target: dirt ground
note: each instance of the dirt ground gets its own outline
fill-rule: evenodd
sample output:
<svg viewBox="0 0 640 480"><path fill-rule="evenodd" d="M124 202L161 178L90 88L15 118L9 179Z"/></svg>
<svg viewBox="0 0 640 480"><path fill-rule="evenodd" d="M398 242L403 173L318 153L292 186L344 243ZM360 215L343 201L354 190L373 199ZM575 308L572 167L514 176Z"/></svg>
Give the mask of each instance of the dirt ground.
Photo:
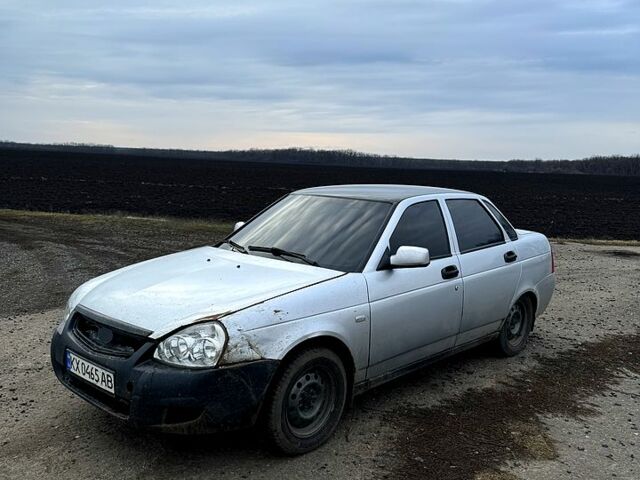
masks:
<svg viewBox="0 0 640 480"><path fill-rule="evenodd" d="M212 436L176 437L138 432L75 397L56 381L49 363L49 340L67 296L76 286L95 275L135 261L215 241L231 228L228 224L138 218L40 214L0 211L0 479L68 478L73 479L255 478L260 479L326 478L551 479L640 479L640 246L556 242L558 285L551 307L538 320L526 353L511 359L495 358L487 348L474 349L362 395L347 413L335 437L323 447L302 457L284 458L271 454L254 431Z"/></svg>

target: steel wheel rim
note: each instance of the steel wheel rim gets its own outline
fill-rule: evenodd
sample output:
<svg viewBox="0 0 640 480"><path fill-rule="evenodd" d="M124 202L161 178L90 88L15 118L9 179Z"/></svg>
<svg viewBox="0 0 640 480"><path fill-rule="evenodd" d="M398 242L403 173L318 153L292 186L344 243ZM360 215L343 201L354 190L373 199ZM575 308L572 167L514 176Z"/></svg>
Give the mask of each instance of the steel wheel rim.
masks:
<svg viewBox="0 0 640 480"><path fill-rule="evenodd" d="M315 366L304 371L291 386L288 392L284 408L285 412L285 420L290 431L296 436L300 438L310 437L318 433L325 425L333 410L336 394L336 382L334 377L328 369L319 366Z"/></svg>
<svg viewBox="0 0 640 480"><path fill-rule="evenodd" d="M511 307L506 323L507 325L507 340L511 346L520 344L526 323L526 313L522 304L519 302Z"/></svg>

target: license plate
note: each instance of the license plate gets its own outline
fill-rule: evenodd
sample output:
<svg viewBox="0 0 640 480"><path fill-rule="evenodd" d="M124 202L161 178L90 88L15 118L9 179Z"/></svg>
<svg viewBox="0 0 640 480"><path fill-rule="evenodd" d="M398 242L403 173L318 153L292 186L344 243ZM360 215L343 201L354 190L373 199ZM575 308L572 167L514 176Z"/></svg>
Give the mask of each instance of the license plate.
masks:
<svg viewBox="0 0 640 480"><path fill-rule="evenodd" d="M66 367L69 372L98 387L114 395L115 376L112 372L90 362L70 351L66 349Z"/></svg>

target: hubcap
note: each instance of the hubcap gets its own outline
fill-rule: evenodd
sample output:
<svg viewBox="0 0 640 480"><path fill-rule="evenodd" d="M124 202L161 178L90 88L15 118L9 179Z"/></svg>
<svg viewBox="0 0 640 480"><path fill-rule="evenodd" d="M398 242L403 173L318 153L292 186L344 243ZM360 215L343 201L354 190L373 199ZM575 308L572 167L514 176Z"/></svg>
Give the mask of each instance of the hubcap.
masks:
<svg viewBox="0 0 640 480"><path fill-rule="evenodd" d="M525 322L525 317L524 310L519 302L513 306L509 312L509 316L507 319L507 340L512 344L517 344L522 336L522 332Z"/></svg>
<svg viewBox="0 0 640 480"><path fill-rule="evenodd" d="M517 344L520 340L522 336L525 323L525 313L521 303L516 303L510 310L507 320L507 340L512 344Z"/></svg>
<svg viewBox="0 0 640 480"><path fill-rule="evenodd" d="M335 396L335 386L332 375L327 371L319 367L315 367L302 373L292 386L287 397L286 410L286 419L290 430L298 437L306 437L314 435L323 427L332 410Z"/></svg>

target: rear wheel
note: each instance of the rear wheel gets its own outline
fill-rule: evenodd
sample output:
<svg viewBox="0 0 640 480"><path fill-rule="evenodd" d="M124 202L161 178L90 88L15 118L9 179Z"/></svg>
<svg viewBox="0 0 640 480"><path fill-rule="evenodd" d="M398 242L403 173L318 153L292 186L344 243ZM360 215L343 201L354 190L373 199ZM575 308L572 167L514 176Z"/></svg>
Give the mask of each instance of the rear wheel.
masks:
<svg viewBox="0 0 640 480"><path fill-rule="evenodd" d="M511 308L498 338L496 341L496 346L499 353L505 356L513 356L518 354L526 347L533 322L534 315L532 302L528 297L524 296L519 299Z"/></svg>
<svg viewBox="0 0 640 480"><path fill-rule="evenodd" d="M276 379L265 404L264 415L264 425L267 437L272 445L282 453L293 455L304 453L317 448L330 438L339 423L346 403L347 385L347 373L338 355L329 349L321 348L312 348L299 353L289 361L283 371Z"/></svg>

